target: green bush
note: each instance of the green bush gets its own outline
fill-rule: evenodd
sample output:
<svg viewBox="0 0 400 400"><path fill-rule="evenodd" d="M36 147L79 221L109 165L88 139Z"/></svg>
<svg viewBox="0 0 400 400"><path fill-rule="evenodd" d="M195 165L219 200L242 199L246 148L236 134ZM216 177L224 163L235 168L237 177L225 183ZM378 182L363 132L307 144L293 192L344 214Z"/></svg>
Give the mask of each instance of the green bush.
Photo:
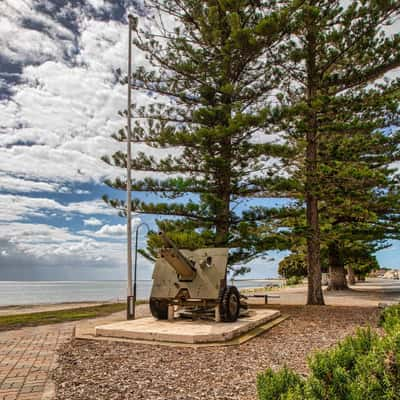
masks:
<svg viewBox="0 0 400 400"><path fill-rule="evenodd" d="M395 329L400 331L400 326L398 326L400 323L400 304L398 304L386 308L381 312L380 318L379 325L383 327L387 332L391 332Z"/></svg>
<svg viewBox="0 0 400 400"><path fill-rule="evenodd" d="M319 352L313 355L308 361L310 373L308 378L304 378L285 367L280 371L274 373L271 369L259 374L257 382L258 396L259 400L400 400L400 306L389 307L383 314L382 323L387 335L380 336L369 328L363 329L358 329L354 336L349 336L332 349Z"/></svg>
<svg viewBox="0 0 400 400"><path fill-rule="evenodd" d="M305 253L301 252L302 253L293 253L284 258L280 261L278 269L278 273L282 276L286 277L288 279L292 277L302 277L307 275L307 265Z"/></svg>
<svg viewBox="0 0 400 400"><path fill-rule="evenodd" d="M290 285L294 285L302 283L302 282L304 278L303 276L292 276L286 280L286 284L290 286Z"/></svg>
<svg viewBox="0 0 400 400"><path fill-rule="evenodd" d="M298 375L289 369L285 367L281 371L274 373L270 368L263 373L259 374L257 381L257 386L259 399L264 400L274 399L279 400L284 400L288 399L287 393L298 387L300 388L302 384L302 378Z"/></svg>

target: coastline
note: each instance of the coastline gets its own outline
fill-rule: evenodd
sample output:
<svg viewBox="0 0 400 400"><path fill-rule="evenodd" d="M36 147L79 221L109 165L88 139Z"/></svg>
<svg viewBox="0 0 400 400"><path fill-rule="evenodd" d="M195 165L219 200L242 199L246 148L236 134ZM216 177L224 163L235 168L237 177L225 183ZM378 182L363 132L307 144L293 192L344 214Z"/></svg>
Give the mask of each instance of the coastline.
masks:
<svg viewBox="0 0 400 400"><path fill-rule="evenodd" d="M352 286L347 290L335 292L329 292L325 290L326 305L347 306L377 306L382 302L400 302L400 281L375 278L371 278L366 282L359 283L355 286ZM0 316L5 316L34 313L39 312L56 311L101 305L121 303L125 302L125 297L115 297L101 300L63 301L57 302L24 304L4 305L0 305ZM298 285L282 287L272 287L268 288L260 286L256 287L240 287L241 294L248 295L272 292L281 295L278 303L287 305L302 304L306 304L306 293L307 287L304 283ZM142 300L149 297L143 296Z"/></svg>
<svg viewBox="0 0 400 400"><path fill-rule="evenodd" d="M25 314L33 313L37 312L56 311L67 309L71 309L94 306L99 305L108 304L123 303L123 301L119 299L107 301L93 301L73 302L46 303L42 303L27 305L10 305L0 306L0 316L5 316Z"/></svg>

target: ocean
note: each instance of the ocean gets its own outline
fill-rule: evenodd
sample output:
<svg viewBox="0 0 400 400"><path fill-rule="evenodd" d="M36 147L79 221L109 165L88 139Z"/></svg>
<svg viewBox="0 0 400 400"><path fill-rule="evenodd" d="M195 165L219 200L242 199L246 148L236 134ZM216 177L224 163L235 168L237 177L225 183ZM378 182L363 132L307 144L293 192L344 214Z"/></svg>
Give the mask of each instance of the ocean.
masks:
<svg viewBox="0 0 400 400"><path fill-rule="evenodd" d="M41 304L71 302L98 301L109 301L124 300L126 297L126 281L0 281L0 306ZM279 281L275 280L251 279L252 280L241 279L235 280L234 284L240 288L247 287L261 287L273 284L279 284ZM137 285L137 299L148 299L151 290L152 280L138 280Z"/></svg>
<svg viewBox="0 0 400 400"><path fill-rule="evenodd" d="M15 305L24 305L54 303L91 301L112 301L126 299L127 287L126 281L0 281L0 306ZM152 281L137 281L137 299L147 299L151 289Z"/></svg>

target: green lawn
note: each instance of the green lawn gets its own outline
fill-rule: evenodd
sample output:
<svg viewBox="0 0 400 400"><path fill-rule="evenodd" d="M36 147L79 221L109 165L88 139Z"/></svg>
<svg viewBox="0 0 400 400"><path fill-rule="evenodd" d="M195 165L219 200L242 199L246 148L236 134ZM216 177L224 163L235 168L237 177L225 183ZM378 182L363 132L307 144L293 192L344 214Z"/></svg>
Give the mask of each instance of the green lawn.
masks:
<svg viewBox="0 0 400 400"><path fill-rule="evenodd" d="M0 316L0 331L8 330L28 326L34 326L57 323L106 316L113 313L126 310L126 303L113 303L111 304L106 304L86 307L53 311L40 312L14 315Z"/></svg>

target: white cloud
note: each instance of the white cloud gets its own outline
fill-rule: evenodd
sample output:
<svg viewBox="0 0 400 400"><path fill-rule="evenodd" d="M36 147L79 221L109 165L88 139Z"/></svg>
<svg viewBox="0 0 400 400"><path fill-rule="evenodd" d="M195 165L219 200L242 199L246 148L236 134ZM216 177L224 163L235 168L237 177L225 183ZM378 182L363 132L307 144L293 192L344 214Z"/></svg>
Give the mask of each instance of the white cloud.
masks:
<svg viewBox="0 0 400 400"><path fill-rule="evenodd" d="M7 0L0 3L0 51L2 55L15 61L22 62L26 64L33 62L42 62L46 60L62 58L64 53L72 54L74 46L74 34L70 31L45 14L35 12L32 0L19 1L11 0ZM46 30L42 32L22 25L22 20L28 20L35 24L42 26Z"/></svg>
<svg viewBox="0 0 400 400"><path fill-rule="evenodd" d="M126 226L121 224L117 224L119 225L105 225L101 228L95 233L101 236L121 236L126 234Z"/></svg>
<svg viewBox="0 0 400 400"><path fill-rule="evenodd" d="M105 241L99 242L94 239L77 234L72 233L66 228L61 228L44 224L35 224L14 222L9 224L0 224L0 238L14 245L17 250L22 253L37 258L47 258L72 257L78 260L95 260L100 258L104 260L112 260L117 263L120 259L124 251L124 244L116 242L109 242Z"/></svg>
<svg viewBox="0 0 400 400"><path fill-rule="evenodd" d="M32 29L21 27L22 19L20 11L29 19L46 27L46 40L53 43L45 46L46 41L33 35L32 39L16 50L26 65L23 70L20 84L14 86L12 99L0 102L0 131L7 133L0 136L0 171L8 175L21 176L32 181L53 182L100 182L104 178L114 178L125 173L119 169L111 167L101 161L101 156L112 154L123 146L109 137L127 123L116 113L126 107L126 86L122 86L116 78L115 72L118 67L126 74L127 62L127 24L115 21L100 21L87 16L88 4L99 10L105 10L114 4L101 0L90 0L82 9L82 15L77 19L78 35L65 28L47 15L36 12L32 0L28 0L18 9L17 2L8 0L0 8L0 14L22 32L32 33ZM147 93L134 93L134 101L141 105L156 100L150 98ZM157 151L145 145L135 146L135 151L143 151L158 157L166 151ZM135 65L149 65L143 54L136 49L134 60ZM40 44L50 49L51 57L44 51L36 51L34 58L31 50ZM9 48L13 47L14 39L9 36L2 38ZM152 26L152 20L141 16L141 24ZM76 47L67 60L62 54L70 52L72 43ZM135 176L140 179L153 174L138 172ZM29 64L33 56L35 63Z"/></svg>
<svg viewBox="0 0 400 400"><path fill-rule="evenodd" d="M7 251L5 250L3 250L0 252L1 256L4 256L5 257L9 255Z"/></svg>
<svg viewBox="0 0 400 400"><path fill-rule="evenodd" d="M101 200L89 200L91 201L76 202L70 203L66 205L60 205L58 209L65 212L74 212L82 214L97 214L112 215L116 215L116 211L114 209L107 205Z"/></svg>
<svg viewBox="0 0 400 400"><path fill-rule="evenodd" d="M83 221L84 223L84 225L91 226L97 226L102 224L101 220L97 219L93 217Z"/></svg>
<svg viewBox="0 0 400 400"><path fill-rule="evenodd" d="M82 16L80 22L80 36L72 37L77 40L79 52L70 59L75 59L74 64L67 62L59 55L43 60L39 57L36 61L43 61L38 65L28 65L22 70L22 84L15 85L13 98L0 103L0 130L7 134L0 136L0 170L10 175L20 175L32 180L85 182L93 180L99 182L105 177L116 177L122 172L100 161L101 156L112 153L121 148L120 144L111 139L110 135L122 127L126 123L117 113L126 106L126 87L121 85L115 77L116 68L126 69L126 59L127 45L126 24L114 21L98 21ZM20 24L20 20L9 3L0 8L7 17L8 23ZM56 44L60 41L56 35L63 33L56 32L46 38ZM32 42L46 43L33 35L29 42L29 49L35 46ZM17 53L29 58L28 49L18 47ZM8 36L1 39L11 48L13 41ZM137 63L144 63L144 57L137 54L135 58ZM47 17L42 23L54 30ZM97 8L104 5L102 1L95 1L93 5ZM147 96L141 94L140 102L147 101ZM49 44L50 53L58 53Z"/></svg>
<svg viewBox="0 0 400 400"><path fill-rule="evenodd" d="M0 173L0 190L11 192L13 193L18 192L54 192L59 189L59 185L55 183L47 182L34 181L22 178L23 177L14 177L5 175Z"/></svg>
<svg viewBox="0 0 400 400"><path fill-rule="evenodd" d="M90 194L90 191L86 190L79 189L75 191L75 193L80 195L85 194Z"/></svg>
<svg viewBox="0 0 400 400"><path fill-rule="evenodd" d="M83 230L78 233L81 234L92 237L99 238L123 238L126 234L126 229L127 229L125 224L120 224L114 225L104 224L99 230L95 231ZM135 229L135 227L141 223L141 219L137 217L132 219L132 228Z"/></svg>
<svg viewBox="0 0 400 400"><path fill-rule="evenodd" d="M87 0L87 1L91 6L97 10L101 10L110 9L112 8L112 4L109 2L104 1L106 0Z"/></svg>
<svg viewBox="0 0 400 400"><path fill-rule="evenodd" d="M21 175L25 176L29 179L61 181L86 182L92 180L99 181L105 176L114 176L120 173L120 171L114 170L101 161L99 157L90 156L82 152L70 149L56 148L46 145L39 146L26 146L0 147L0 170L6 174Z"/></svg>
<svg viewBox="0 0 400 400"><path fill-rule="evenodd" d="M25 196L21 196L6 194L0 194L0 222L23 220L33 216L46 216L46 212L54 213L52 215L58 215L53 211L64 213L76 213L86 215L96 214L111 215L115 215L117 212L100 200L96 200L79 202L74 202L64 205L54 200L45 198L33 198Z"/></svg>

